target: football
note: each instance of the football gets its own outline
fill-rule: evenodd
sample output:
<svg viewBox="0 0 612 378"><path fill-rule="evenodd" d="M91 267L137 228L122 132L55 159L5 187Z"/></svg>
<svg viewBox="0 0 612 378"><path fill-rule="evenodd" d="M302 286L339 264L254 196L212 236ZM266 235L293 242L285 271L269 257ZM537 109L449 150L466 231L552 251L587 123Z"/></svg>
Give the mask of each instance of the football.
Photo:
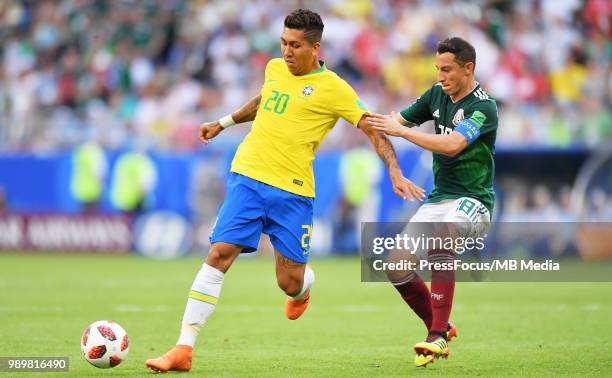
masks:
<svg viewBox="0 0 612 378"><path fill-rule="evenodd" d="M84 358L95 367L102 368L111 368L117 366L127 357L129 349L129 343L126 331L118 324L109 320L101 320L93 323L84 330L81 340L81 348Z"/></svg>

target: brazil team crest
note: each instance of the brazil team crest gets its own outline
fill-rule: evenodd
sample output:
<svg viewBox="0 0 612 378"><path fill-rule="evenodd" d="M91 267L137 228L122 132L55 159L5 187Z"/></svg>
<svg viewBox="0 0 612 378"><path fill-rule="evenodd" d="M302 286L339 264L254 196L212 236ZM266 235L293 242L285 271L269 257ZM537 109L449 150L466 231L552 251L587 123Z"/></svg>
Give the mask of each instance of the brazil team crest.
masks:
<svg viewBox="0 0 612 378"><path fill-rule="evenodd" d="M312 86L308 85L307 85L303 88L302 93L302 95L307 97L311 96L314 91L314 88Z"/></svg>
<svg viewBox="0 0 612 378"><path fill-rule="evenodd" d="M453 125L457 126L464 118L464 112L463 108L460 108L455 114L452 122L453 124Z"/></svg>

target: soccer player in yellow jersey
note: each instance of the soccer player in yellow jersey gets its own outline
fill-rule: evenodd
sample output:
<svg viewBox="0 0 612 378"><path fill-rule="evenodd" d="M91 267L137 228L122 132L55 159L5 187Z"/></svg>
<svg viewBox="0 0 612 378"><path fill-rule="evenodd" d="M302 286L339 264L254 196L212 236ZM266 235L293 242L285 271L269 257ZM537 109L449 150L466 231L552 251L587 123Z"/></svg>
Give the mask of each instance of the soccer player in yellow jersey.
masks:
<svg viewBox="0 0 612 378"><path fill-rule="evenodd" d="M160 357L145 361L148 367L156 371L189 371L191 367L192 349L201 328L216 306L225 274L239 254L256 251L261 233L268 234L275 251L277 283L287 296L285 308L286 316L293 320L301 316L309 304L311 287L314 281L314 273L307 264L312 226L315 190L312 166L315 152L326 135L341 117L359 128L365 133L388 168L395 193L405 199L423 200L424 191L405 178L398 164L394 150L384 133L374 131L366 120L369 114L353 89L318 59L323 23L319 15L311 11L299 9L286 16L281 42L282 59L272 59L267 65L261 93L235 112L216 121L202 124L200 128L200 139L207 144L224 129L235 124L254 120L251 130L239 147L233 160L225 200L220 210L211 238L211 248L204 264L193 283L184 314L180 336L175 347Z"/></svg>

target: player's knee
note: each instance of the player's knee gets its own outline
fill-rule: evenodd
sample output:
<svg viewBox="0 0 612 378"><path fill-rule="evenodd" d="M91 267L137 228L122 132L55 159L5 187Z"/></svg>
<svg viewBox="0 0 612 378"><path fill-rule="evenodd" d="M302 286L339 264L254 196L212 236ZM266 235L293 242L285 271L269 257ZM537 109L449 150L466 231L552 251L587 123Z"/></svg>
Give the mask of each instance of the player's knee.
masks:
<svg viewBox="0 0 612 378"><path fill-rule="evenodd" d="M394 283L408 281L411 274L413 274L419 264L419 260L415 253L412 253L407 250L391 250L384 260L384 270L387 277L390 282Z"/></svg>
<svg viewBox="0 0 612 378"><path fill-rule="evenodd" d="M215 243L211 248L206 259L206 264L207 264L225 273L229 268L235 259L237 253L236 248L229 248Z"/></svg>
<svg viewBox="0 0 612 378"><path fill-rule="evenodd" d="M219 250L211 249L206 259L206 264L219 270L223 272L228 271L230 264L228 264L227 259L223 257L223 254Z"/></svg>
<svg viewBox="0 0 612 378"><path fill-rule="evenodd" d="M303 280L293 276L289 275L277 275L277 283L280 289L284 291L288 296L294 296L300 293L303 284Z"/></svg>

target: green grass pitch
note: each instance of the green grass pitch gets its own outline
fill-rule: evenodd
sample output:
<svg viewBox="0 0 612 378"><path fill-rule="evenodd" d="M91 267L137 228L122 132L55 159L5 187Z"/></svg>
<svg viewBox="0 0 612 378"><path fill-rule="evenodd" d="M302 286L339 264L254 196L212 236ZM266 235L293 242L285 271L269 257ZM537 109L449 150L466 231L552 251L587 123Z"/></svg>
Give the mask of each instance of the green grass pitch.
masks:
<svg viewBox="0 0 612 378"><path fill-rule="evenodd" d="M310 308L299 321L287 321L284 316L284 296L276 286L273 261L266 258L240 258L227 274L217 310L203 329L194 356L193 375L198 376L322 376L489 375L572 376L609 375L612 364L610 320L612 316L612 284L568 283L462 283L457 285L452 320L458 325L459 337L451 342L451 357L422 369L414 367L411 346L425 336L424 326L388 284L360 283L359 261L355 258L313 259L312 264L317 276ZM0 256L0 356L70 356L70 371L48 376L143 376L148 374L143 361L162 353L175 343L188 291L202 259L191 258L169 261L157 261L131 256L34 255L4 254ZM130 357L115 369L101 370L89 365L81 356L79 344L82 331L90 322L112 318L127 329L130 339ZM33 373L19 373L18 377L41 376Z"/></svg>

